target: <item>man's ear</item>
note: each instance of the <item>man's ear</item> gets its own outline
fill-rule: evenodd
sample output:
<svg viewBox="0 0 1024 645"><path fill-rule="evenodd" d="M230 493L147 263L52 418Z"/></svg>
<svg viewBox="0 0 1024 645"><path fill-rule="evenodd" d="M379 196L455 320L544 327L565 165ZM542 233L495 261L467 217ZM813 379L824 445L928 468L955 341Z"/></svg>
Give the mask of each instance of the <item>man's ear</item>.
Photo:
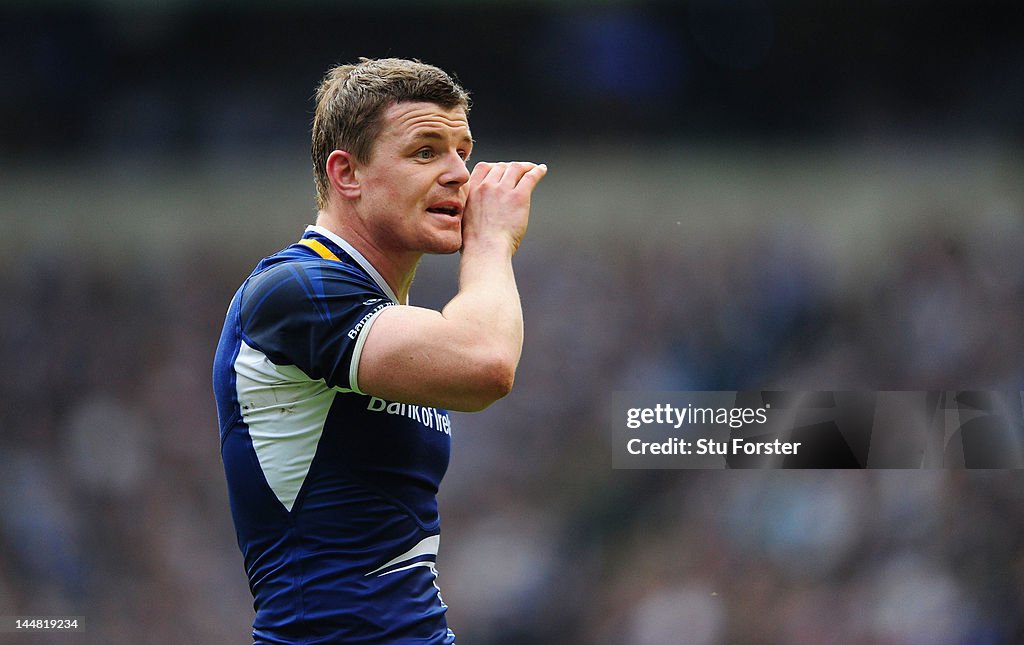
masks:
<svg viewBox="0 0 1024 645"><path fill-rule="evenodd" d="M326 164L326 171L330 182L335 191L344 199L357 199L360 195L360 185L356 176L356 167L357 163L349 151L335 150L329 154Z"/></svg>

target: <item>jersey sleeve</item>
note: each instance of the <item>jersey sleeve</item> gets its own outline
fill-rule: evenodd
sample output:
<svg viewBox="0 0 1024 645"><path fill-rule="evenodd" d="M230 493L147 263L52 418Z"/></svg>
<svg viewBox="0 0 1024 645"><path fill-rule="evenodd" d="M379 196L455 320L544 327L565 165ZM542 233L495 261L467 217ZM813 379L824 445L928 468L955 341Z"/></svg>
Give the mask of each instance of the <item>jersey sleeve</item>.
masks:
<svg viewBox="0 0 1024 645"><path fill-rule="evenodd" d="M320 260L310 260L278 264L251 278L243 289L240 311L240 324L243 340L277 365L295 365L312 380L324 379L328 386L359 391L356 376L359 354L365 334L377 313L394 303L371 280L340 263Z"/></svg>

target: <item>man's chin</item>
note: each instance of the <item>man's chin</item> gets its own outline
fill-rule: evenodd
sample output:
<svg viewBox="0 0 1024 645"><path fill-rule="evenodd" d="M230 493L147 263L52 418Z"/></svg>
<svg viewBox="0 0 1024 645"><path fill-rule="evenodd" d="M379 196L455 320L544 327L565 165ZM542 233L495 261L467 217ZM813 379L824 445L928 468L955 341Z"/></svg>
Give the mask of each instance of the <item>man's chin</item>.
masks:
<svg viewBox="0 0 1024 645"><path fill-rule="evenodd" d="M435 255L449 255L457 253L462 250L461 246L458 248L453 249L437 250L432 251L428 254Z"/></svg>
<svg viewBox="0 0 1024 645"><path fill-rule="evenodd" d="M449 235L442 239L436 241L429 253L439 255L449 255L462 251L462 237L461 232L456 235Z"/></svg>

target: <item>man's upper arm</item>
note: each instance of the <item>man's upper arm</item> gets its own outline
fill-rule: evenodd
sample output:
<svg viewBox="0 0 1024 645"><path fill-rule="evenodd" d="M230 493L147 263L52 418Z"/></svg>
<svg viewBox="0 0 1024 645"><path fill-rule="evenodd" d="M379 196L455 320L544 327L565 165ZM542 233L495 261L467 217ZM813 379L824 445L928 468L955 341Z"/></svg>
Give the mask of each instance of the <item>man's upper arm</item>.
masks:
<svg viewBox="0 0 1024 645"><path fill-rule="evenodd" d="M474 329L472 325L447 319L441 312L423 308L399 305L387 308L376 316L363 345L358 368L359 383L361 391L388 399L455 410L472 411L482 409L508 392L511 388L518 356L504 356L494 343L487 342L493 330L482 328Z"/></svg>

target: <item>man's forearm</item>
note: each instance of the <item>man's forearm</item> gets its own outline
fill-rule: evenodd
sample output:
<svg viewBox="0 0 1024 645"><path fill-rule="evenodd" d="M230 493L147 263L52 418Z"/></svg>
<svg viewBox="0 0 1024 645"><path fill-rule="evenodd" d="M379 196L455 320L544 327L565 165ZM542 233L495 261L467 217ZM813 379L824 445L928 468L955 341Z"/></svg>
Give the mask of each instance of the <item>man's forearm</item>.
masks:
<svg viewBox="0 0 1024 645"><path fill-rule="evenodd" d="M441 311L446 319L463 327L465 332L464 338L479 352L478 358L497 372L494 376L498 383L507 383L507 388L499 385L498 389L510 389L521 353L523 340L523 313L511 261L512 249L505 242L495 241L469 246L464 249L460 265L459 292Z"/></svg>

